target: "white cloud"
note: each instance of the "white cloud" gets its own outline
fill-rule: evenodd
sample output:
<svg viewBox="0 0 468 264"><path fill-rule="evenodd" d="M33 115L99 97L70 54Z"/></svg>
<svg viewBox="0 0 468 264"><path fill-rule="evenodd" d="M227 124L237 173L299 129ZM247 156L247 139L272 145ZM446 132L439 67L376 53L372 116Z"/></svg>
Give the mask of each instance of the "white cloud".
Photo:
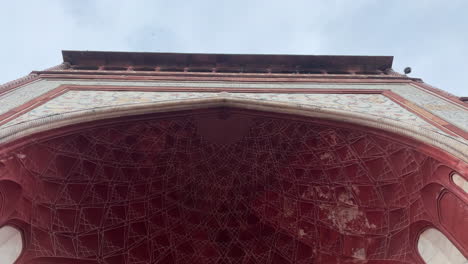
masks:
<svg viewBox="0 0 468 264"><path fill-rule="evenodd" d="M394 68L400 71L407 65L413 68L413 76L422 78L427 82L457 95L468 95L468 89L463 77L468 70L467 58L468 36L466 32L468 17L464 14L468 7L468 1L456 0L448 2L434 1L373 1L369 0L349 1L260 1L190 1L186 0L160 1L145 0L135 1L86 0L74 1L49 0L45 1L5 1L0 12L0 31L4 40L0 43L0 83L9 81L26 74L32 70L40 70L60 63L62 49L179 52L312 54L383 55L395 55Z"/></svg>

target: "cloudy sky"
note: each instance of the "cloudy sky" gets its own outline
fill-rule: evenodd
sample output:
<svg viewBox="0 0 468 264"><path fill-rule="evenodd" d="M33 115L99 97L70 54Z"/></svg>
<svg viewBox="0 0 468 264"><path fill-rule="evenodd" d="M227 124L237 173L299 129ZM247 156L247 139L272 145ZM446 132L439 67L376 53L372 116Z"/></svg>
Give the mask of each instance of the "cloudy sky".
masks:
<svg viewBox="0 0 468 264"><path fill-rule="evenodd" d="M62 60L60 50L96 50L119 51L226 53L342 55L394 55L394 70L401 72L405 66L412 66L411 76L421 78L428 83L459 96L468 96L468 85L466 81L468 71L468 0L438 1L427 0L419 1L395 0L391 1L369 0L327 0L319 1L239 0L233 1L211 0L172 0L168 1L158 0L59 0L2 1L0 12L0 84L22 76L33 70L40 70L59 64Z"/></svg>

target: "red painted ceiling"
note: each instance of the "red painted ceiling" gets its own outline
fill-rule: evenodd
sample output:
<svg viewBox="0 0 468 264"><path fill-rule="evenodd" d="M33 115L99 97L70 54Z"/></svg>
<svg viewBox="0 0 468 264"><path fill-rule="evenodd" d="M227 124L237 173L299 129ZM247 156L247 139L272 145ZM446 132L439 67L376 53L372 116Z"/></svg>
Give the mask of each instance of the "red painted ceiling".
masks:
<svg viewBox="0 0 468 264"><path fill-rule="evenodd" d="M423 226L434 225L457 237L455 230L460 225L468 226L465 210L455 215L462 222L443 225L439 220L440 209L436 200L446 188L437 177L452 170L435 159L383 133L379 135L357 128L347 128L250 112L225 109L177 115L162 115L77 130L72 133L35 140L11 151L2 158L0 187L4 201L0 222L14 224L24 231L25 249L18 263L138 264L149 263L413 263L420 261L415 253L417 231ZM446 199L460 201L455 195Z"/></svg>

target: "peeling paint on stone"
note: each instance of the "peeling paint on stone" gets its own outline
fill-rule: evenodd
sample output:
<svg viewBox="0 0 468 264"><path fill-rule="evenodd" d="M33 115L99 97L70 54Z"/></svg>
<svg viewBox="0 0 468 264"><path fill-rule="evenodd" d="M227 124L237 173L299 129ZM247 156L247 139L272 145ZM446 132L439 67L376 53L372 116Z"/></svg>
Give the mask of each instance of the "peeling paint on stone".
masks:
<svg viewBox="0 0 468 264"><path fill-rule="evenodd" d="M361 260L365 260L366 258L366 252L365 248L360 248L355 250L354 249L353 256L353 257Z"/></svg>
<svg viewBox="0 0 468 264"><path fill-rule="evenodd" d="M301 239L303 237L308 234L302 229L299 229L299 230L298 234Z"/></svg>
<svg viewBox="0 0 468 264"><path fill-rule="evenodd" d="M25 156L27 155L19 153L15 155L20 159L23 159L27 157Z"/></svg>
<svg viewBox="0 0 468 264"><path fill-rule="evenodd" d="M336 227L341 234L351 233L360 234L368 232L366 229L375 229L377 225L369 223L369 220L365 216L364 212L360 211L358 207L343 207L333 208L326 206L319 206L323 210L328 211L327 219L331 221L334 227Z"/></svg>
<svg viewBox="0 0 468 264"><path fill-rule="evenodd" d="M355 205L353 199L352 195L351 195L347 193L341 193L338 198L339 201L346 204L351 205Z"/></svg>

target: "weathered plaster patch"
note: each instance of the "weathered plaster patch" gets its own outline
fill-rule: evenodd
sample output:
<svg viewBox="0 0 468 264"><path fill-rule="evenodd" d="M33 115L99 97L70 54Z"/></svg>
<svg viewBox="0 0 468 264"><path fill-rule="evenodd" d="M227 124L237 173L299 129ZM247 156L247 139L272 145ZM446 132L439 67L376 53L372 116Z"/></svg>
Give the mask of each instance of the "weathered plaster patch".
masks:
<svg viewBox="0 0 468 264"><path fill-rule="evenodd" d="M358 248L360 249L355 249L353 253L353 257L361 260L365 260L366 258L366 252L365 248Z"/></svg>
<svg viewBox="0 0 468 264"><path fill-rule="evenodd" d="M308 234L302 229L299 229L299 230L298 234L300 238L302 238L306 235Z"/></svg>
<svg viewBox="0 0 468 264"><path fill-rule="evenodd" d="M360 211L358 207L337 207L323 206L323 205L319 207L328 213L327 219L331 221L334 227L338 229L340 233L346 234L349 233L355 233L360 234L367 233L367 229L375 229L376 225L369 222L363 211Z"/></svg>
<svg viewBox="0 0 468 264"><path fill-rule="evenodd" d="M355 205L353 199L352 195L347 193L341 193L338 197L338 201L339 201L346 204L351 205Z"/></svg>

